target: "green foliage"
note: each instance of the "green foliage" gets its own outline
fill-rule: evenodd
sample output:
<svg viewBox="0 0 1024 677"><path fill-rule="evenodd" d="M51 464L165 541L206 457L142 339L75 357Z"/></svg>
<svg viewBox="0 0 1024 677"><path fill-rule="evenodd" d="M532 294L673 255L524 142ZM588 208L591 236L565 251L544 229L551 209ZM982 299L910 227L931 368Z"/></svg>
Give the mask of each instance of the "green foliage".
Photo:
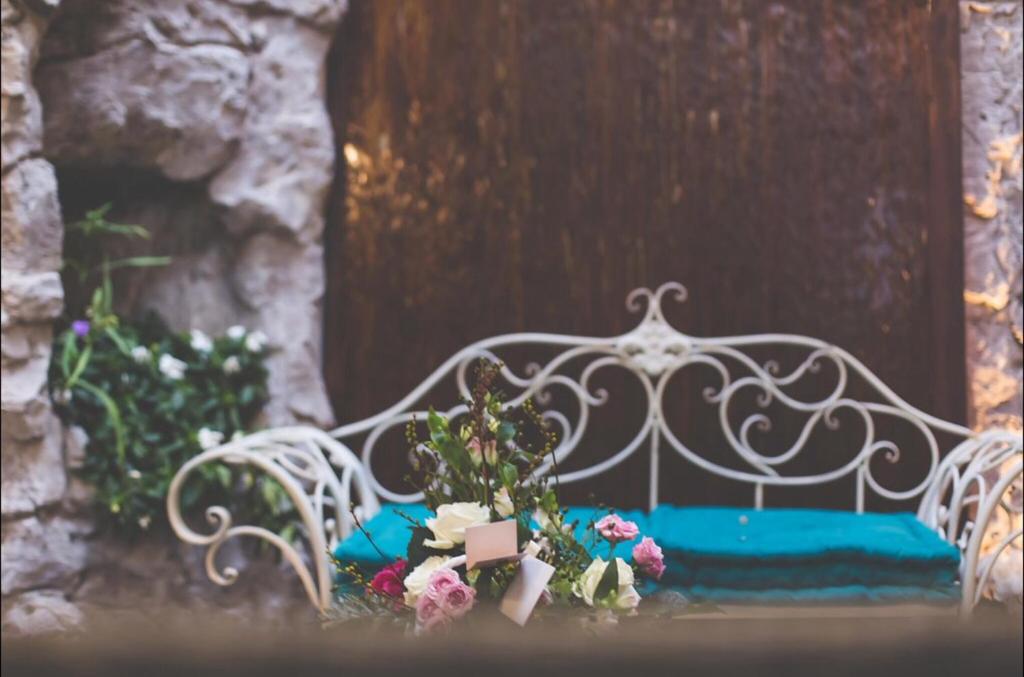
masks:
<svg viewBox="0 0 1024 677"><path fill-rule="evenodd" d="M85 243L98 237L149 237L143 228L105 221L109 205L88 213L85 219L68 228L80 251L94 252L85 258L68 258L65 269L65 282L86 284L98 275L84 318L65 318L67 327L56 336L50 372L51 393L64 422L82 427L89 437L80 477L95 487L96 503L111 525L130 532L157 526L166 519L165 500L169 484L177 470L204 447L248 430L268 399L262 339L239 328L213 340L200 333L174 333L155 314L138 321L126 321L114 312L110 271L115 268L159 265L167 261L162 257L131 257L110 261L97 241L90 249ZM284 489L270 479L257 479L248 472L216 464L203 467L183 490L183 506L229 504L257 522L287 533L290 508Z"/></svg>
<svg viewBox="0 0 1024 677"><path fill-rule="evenodd" d="M442 504L457 501L473 501L490 507L496 519L494 495L504 489L516 516L534 510L544 494L544 483L529 480L552 451L556 438L529 404L520 409L505 407L500 394L490 389L500 373L500 365L482 361L477 370L477 379L471 398L464 402L468 410L453 422L430 407L426 421L430 439L419 441L412 421L406 435L412 449L413 466L419 471L427 506L433 510Z"/></svg>

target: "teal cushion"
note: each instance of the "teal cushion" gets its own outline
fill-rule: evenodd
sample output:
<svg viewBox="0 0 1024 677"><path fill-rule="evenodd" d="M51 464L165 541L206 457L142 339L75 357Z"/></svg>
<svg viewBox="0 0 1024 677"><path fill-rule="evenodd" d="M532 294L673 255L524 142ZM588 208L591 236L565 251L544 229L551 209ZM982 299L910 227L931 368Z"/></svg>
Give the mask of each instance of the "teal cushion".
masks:
<svg viewBox="0 0 1024 677"><path fill-rule="evenodd" d="M335 548L334 554L337 559L345 563L353 562L371 570L375 570L397 559L406 557L408 543L411 535L410 529L412 525L403 514L421 523L433 514L422 504L385 504L377 515L362 525L364 531L368 533L373 541L372 545L364 532L357 530Z"/></svg>
<svg viewBox="0 0 1024 677"><path fill-rule="evenodd" d="M740 508L716 507L681 507L661 505L648 518L649 533L669 552L712 558L751 560L768 560L845 559L856 556L887 561L957 565L960 552L910 514L857 513L840 511L805 509L768 509L760 511Z"/></svg>
<svg viewBox="0 0 1024 677"><path fill-rule="evenodd" d="M957 575L956 566L922 566L876 561L852 560L845 561L762 562L755 566L745 563L700 560L670 553L667 568L662 580L664 584L679 587L702 587L741 590L784 588L862 586L888 586L917 587L949 586L955 583Z"/></svg>
<svg viewBox="0 0 1024 677"><path fill-rule="evenodd" d="M398 558L406 556L411 524L407 517L417 520L421 524L433 514L422 504L385 504L379 513L362 526L374 541L372 545L366 535L358 530L337 546L334 553L336 558L344 562L354 562L370 570L374 570ZM609 511L587 507L568 507L566 517L567 523L575 524L574 533L579 541L595 554L607 558L609 546L604 542L596 542L587 527L589 523L603 517ZM636 521L643 535L646 528L647 514L638 510L616 511L624 519ZM626 543L616 546L615 555L631 561L632 543Z"/></svg>
<svg viewBox="0 0 1024 677"><path fill-rule="evenodd" d="M649 531L666 552L667 570L662 582L696 599L770 601L833 601L849 599L947 599L956 595L959 552L909 514L882 514L800 509L770 509L759 511L737 508L660 506L647 518Z"/></svg>
<svg viewBox="0 0 1024 677"><path fill-rule="evenodd" d="M798 509L769 509L761 511L737 508L660 506L652 513L617 511L623 518L637 522L642 535L653 537L665 551L667 569L661 583L697 600L778 602L914 599L940 601L955 597L959 552L909 514L854 513L837 511ZM363 527L371 534L376 548L358 531L336 547L335 556L342 561L358 563L370 572L406 554L411 524L403 514L422 524L431 514L423 504L387 505ZM609 545L593 538L586 525L602 517L607 511L586 507L568 507L567 520L575 525L576 538L594 554L607 558ZM633 542L618 545L614 554L630 560Z"/></svg>
<svg viewBox="0 0 1024 677"><path fill-rule="evenodd" d="M677 588L692 601L707 601L720 603L767 604L807 604L868 602L889 603L908 602L936 604L956 603L961 595L957 586L926 586L853 585L813 588L774 588L751 590L739 590L728 588L714 588L697 585Z"/></svg>

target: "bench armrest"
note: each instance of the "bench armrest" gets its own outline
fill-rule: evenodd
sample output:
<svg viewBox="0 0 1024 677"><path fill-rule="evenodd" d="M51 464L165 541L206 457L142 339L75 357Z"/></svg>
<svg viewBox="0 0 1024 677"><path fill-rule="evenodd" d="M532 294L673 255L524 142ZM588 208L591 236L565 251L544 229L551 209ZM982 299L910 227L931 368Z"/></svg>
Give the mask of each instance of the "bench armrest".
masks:
<svg viewBox="0 0 1024 677"><path fill-rule="evenodd" d="M1003 430L990 430L964 441L944 458L922 500L918 515L919 519L949 542L957 545L961 552L962 613L968 616L989 587L997 561L1012 548L1021 549L1022 487L1024 480L1024 439L1020 433ZM1014 573L1019 581L1021 575L1019 571Z"/></svg>
<svg viewBox="0 0 1024 677"><path fill-rule="evenodd" d="M237 579L238 571L232 567L217 568L216 557L219 549L227 540L240 536L259 538L273 545L295 570L310 600L317 609L324 611L329 605L333 579L329 553L339 541L348 536L353 527L353 511L358 519L370 519L379 509L379 503L356 456L344 445L318 429L306 426L294 426L257 432L201 453L182 466L173 479L168 492L167 507L170 524L179 538L188 543L207 547L205 566L209 578L219 585L230 585ZM205 510L207 520L214 528L211 533L202 534L189 527L182 514L181 495L184 484L193 471L207 463L221 463L233 466L247 465L257 468L278 482L289 496L298 513L309 550L306 558L290 543L260 525L234 525L230 511L225 506L210 506Z"/></svg>

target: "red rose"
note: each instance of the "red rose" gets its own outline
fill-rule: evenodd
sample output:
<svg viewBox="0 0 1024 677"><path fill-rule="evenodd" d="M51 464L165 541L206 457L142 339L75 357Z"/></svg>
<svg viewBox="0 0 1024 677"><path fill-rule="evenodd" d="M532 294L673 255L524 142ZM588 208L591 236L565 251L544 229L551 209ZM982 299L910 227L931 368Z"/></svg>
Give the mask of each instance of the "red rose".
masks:
<svg viewBox="0 0 1024 677"><path fill-rule="evenodd" d="M381 569L374 577L371 582L371 587L376 592L392 598L401 598L405 590L403 581L407 563L405 560L400 559Z"/></svg>

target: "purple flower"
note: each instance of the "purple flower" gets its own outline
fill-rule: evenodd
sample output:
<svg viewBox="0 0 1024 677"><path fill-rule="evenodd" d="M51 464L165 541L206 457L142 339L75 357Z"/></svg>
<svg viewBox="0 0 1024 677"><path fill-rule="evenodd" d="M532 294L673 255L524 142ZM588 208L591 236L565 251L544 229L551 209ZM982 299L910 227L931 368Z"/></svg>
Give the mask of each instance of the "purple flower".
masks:
<svg viewBox="0 0 1024 677"><path fill-rule="evenodd" d="M91 326L90 321L80 319L72 322L71 327L74 334L81 338L86 336L90 332Z"/></svg>

